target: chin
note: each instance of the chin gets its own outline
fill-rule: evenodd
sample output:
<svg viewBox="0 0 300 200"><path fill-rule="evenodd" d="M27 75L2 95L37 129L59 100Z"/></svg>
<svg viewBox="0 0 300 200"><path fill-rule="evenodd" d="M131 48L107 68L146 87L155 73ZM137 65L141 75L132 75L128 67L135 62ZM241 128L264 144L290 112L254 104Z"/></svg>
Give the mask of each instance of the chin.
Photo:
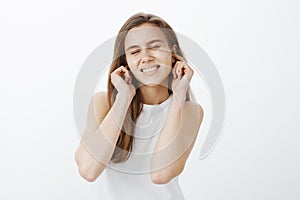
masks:
<svg viewBox="0 0 300 200"><path fill-rule="evenodd" d="M156 86L161 84L157 82L148 81L150 82L140 82L140 85L143 86Z"/></svg>
<svg viewBox="0 0 300 200"><path fill-rule="evenodd" d="M165 76L161 77L154 77L146 79L143 77L139 77L137 78L136 76L136 80L138 80L140 86L144 86L142 85L149 86L159 86L159 85L163 86L168 83L168 76Z"/></svg>
<svg viewBox="0 0 300 200"><path fill-rule="evenodd" d="M143 86L148 86L153 87L158 86L162 86L166 85L162 83L164 82L154 81L146 81L148 82L143 81L145 82L140 82L140 87ZM166 87L168 87L167 84Z"/></svg>
<svg viewBox="0 0 300 200"><path fill-rule="evenodd" d="M143 84L147 86L153 86L151 87L156 86L161 85L157 83L152 83L151 82Z"/></svg>

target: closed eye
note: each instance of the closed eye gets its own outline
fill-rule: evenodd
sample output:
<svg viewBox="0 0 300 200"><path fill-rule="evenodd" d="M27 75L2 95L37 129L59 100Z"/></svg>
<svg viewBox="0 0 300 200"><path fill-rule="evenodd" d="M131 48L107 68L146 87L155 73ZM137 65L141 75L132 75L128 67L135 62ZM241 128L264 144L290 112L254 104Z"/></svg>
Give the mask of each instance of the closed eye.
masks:
<svg viewBox="0 0 300 200"><path fill-rule="evenodd" d="M150 47L150 49L157 49L161 47L161 45L157 45Z"/></svg>
<svg viewBox="0 0 300 200"><path fill-rule="evenodd" d="M140 52L140 50L134 50L129 53L132 55L134 55Z"/></svg>
<svg viewBox="0 0 300 200"><path fill-rule="evenodd" d="M153 46L152 48L158 48L162 46L159 45L155 45L157 46Z"/></svg>

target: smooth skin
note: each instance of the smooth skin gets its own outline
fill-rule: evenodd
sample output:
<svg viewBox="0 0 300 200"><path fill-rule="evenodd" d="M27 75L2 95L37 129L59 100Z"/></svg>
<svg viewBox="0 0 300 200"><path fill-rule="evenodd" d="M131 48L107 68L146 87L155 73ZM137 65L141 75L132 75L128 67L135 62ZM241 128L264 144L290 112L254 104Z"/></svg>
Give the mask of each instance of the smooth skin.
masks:
<svg viewBox="0 0 300 200"><path fill-rule="evenodd" d="M158 184L165 184L181 173L193 147L204 115L202 107L198 104L190 101L186 101L186 93L194 72L182 57L176 54L176 45L171 49L169 48L166 37L162 31L155 25L146 23L130 30L125 39L125 49L128 66L121 66L111 73L111 81L118 92L116 100L109 111L108 104L105 92L97 92L91 101L88 112L87 125L79 146L75 154L75 158L79 171L80 175L88 181L95 181L100 175L109 163L123 123L125 118L126 112L135 94L135 88L132 83L132 75L139 81L139 86L143 103L153 105L158 104L164 101L169 97L167 85L169 72L173 74L172 86L173 94L171 103L164 126L159 136L151 162L151 178L153 183ZM152 75L147 75L140 70L159 64L160 68ZM173 62L176 62L173 69L171 68Z"/></svg>

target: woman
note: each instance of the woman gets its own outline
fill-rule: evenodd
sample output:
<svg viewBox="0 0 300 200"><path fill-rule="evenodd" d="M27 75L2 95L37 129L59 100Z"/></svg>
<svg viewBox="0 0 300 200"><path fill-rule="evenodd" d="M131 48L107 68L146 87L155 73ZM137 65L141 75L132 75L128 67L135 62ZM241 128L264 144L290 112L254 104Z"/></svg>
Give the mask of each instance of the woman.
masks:
<svg viewBox="0 0 300 200"><path fill-rule="evenodd" d="M138 13L127 20L119 32L115 42L113 61L110 68L108 82L108 91L96 93L90 103L86 128L78 148L75 154L75 159L81 176L88 181L95 181L104 172L103 178L105 185L104 192L108 200L121 199L184 199L178 181L178 177L183 170L187 159L193 147L203 116L203 110L200 105L190 100L189 83L193 75L193 71L184 58L175 33L172 29L163 19L151 14Z"/></svg>

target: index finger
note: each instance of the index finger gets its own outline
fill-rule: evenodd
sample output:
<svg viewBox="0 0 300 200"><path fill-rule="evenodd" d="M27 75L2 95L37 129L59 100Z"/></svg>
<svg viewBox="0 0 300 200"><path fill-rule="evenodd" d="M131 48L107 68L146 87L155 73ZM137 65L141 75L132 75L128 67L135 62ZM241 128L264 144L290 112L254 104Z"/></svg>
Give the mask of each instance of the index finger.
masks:
<svg viewBox="0 0 300 200"><path fill-rule="evenodd" d="M173 55L176 59L180 61L184 61L185 63L185 59L181 56L177 55L179 54L173 53Z"/></svg>

